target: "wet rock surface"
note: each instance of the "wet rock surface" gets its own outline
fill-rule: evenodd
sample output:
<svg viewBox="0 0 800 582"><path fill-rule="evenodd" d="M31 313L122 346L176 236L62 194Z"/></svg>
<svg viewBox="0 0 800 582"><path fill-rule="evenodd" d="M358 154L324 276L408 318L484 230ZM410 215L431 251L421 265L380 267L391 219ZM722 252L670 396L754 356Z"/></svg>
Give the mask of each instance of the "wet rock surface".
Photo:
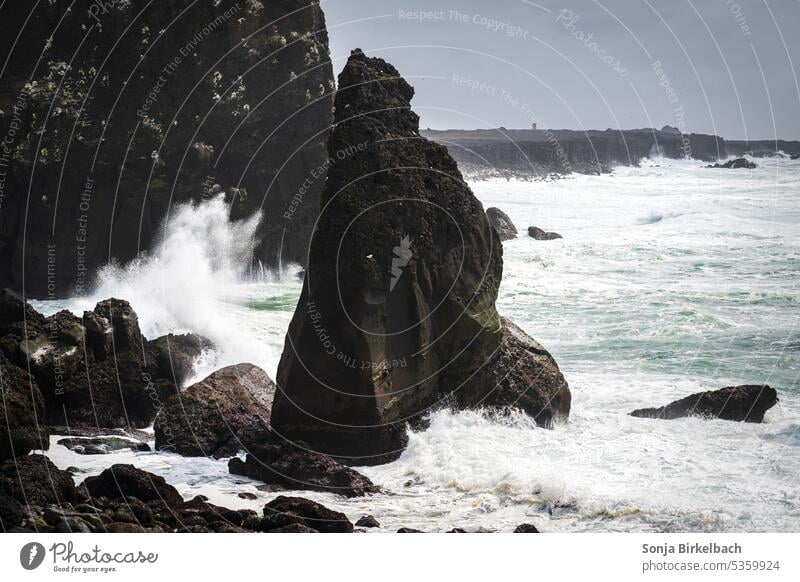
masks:
<svg viewBox="0 0 800 582"><path fill-rule="evenodd" d="M530 226L528 229L528 235L536 240L555 240L563 238L560 234L553 232L548 232L538 227Z"/></svg>
<svg viewBox="0 0 800 582"><path fill-rule="evenodd" d="M4 353L0 351L0 462L20 456L26 455L33 450L47 450L49 446L49 431L44 424L44 399L34 378L21 368L9 361Z"/></svg>
<svg viewBox="0 0 800 582"><path fill-rule="evenodd" d="M518 232L516 227L507 214L498 208L494 207L491 207L485 210L490 223L497 232L501 241L510 240L516 238Z"/></svg>
<svg viewBox="0 0 800 582"><path fill-rule="evenodd" d="M767 385L742 385L694 394L661 407L637 409L630 413L634 417L671 420L690 416L756 423L762 422L766 411L776 404L778 399L776 390Z"/></svg>
<svg viewBox="0 0 800 582"><path fill-rule="evenodd" d="M295 490L311 490L327 492L349 497L357 497L379 492L379 488L372 483L367 477L327 456L314 452L304 443L282 442L270 445L259 445L249 448L244 461L236 457L232 458L229 463L231 473L243 475L270 484L278 485Z"/></svg>

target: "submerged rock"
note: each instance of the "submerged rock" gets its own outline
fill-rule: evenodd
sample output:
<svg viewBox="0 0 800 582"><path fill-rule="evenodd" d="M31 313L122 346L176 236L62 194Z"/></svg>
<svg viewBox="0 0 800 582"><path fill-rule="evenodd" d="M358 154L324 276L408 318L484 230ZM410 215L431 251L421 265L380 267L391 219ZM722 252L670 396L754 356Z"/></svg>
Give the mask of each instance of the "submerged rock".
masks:
<svg viewBox="0 0 800 582"><path fill-rule="evenodd" d="M47 450L49 446L49 432L44 423L44 400L36 382L26 371L9 361L4 353L0 350L0 461L26 455L33 450Z"/></svg>
<svg viewBox="0 0 800 582"><path fill-rule="evenodd" d="M736 158L720 164L721 163L715 163L704 167L709 168L738 169L755 169L757 166L757 164L748 160L745 158Z"/></svg>
<svg viewBox="0 0 800 582"><path fill-rule="evenodd" d="M732 387L728 387L713 391L698 393L673 402L663 407L638 409L630 413L633 417L663 419L668 420L690 416L695 416L756 423L762 422L766 411L776 404L778 400L776 390L767 385L743 385Z"/></svg>
<svg viewBox="0 0 800 582"><path fill-rule="evenodd" d="M553 232L547 232L540 228L531 225L528 229L528 235L536 240L554 240L563 238L560 234Z"/></svg>
<svg viewBox="0 0 800 582"><path fill-rule="evenodd" d="M501 241L510 240L516 238L518 231L508 215L497 207L491 207L486 210L486 214L491 225L497 232Z"/></svg>
<svg viewBox="0 0 800 582"><path fill-rule="evenodd" d="M360 527L369 528L379 528L380 525L376 518L370 515L366 515L358 519L354 526Z"/></svg>
<svg viewBox="0 0 800 582"><path fill-rule="evenodd" d="M245 461L235 457L230 460L229 469L231 473L243 475L270 484L277 484L293 490L314 490L338 494L347 497L356 497L378 492L379 488L372 483L367 477L327 456L311 451L305 443L281 442L273 445L254 446L249 448Z"/></svg>
<svg viewBox="0 0 800 582"><path fill-rule="evenodd" d="M151 450L150 446L146 443L113 436L92 437L94 438L78 437L70 437L59 439L57 443L79 454L90 455L110 454L115 451L128 450L142 452L146 452Z"/></svg>
<svg viewBox="0 0 800 582"><path fill-rule="evenodd" d="M263 370L251 364L240 364L221 369L165 401L155 421L156 449L175 452L187 456L230 456L264 439L269 433L269 420L275 385Z"/></svg>
<svg viewBox="0 0 800 582"><path fill-rule="evenodd" d="M540 362L530 350L516 350L524 359L525 378L515 366L496 371L511 358L503 353L516 343L494 307L503 270L501 240L444 147L419 136L417 115L409 108L414 91L393 66L355 50L340 77L336 101L336 122L329 145L331 161L318 227L312 243L301 298L291 324L277 374L278 389L272 409L272 426L285 439L306 441L313 449L353 464L376 464L396 458L405 446L407 423L416 423L434 407L456 403L460 408L516 404L510 393L521 388L535 395L516 394L532 405L527 411L548 425L569 415L568 386L550 357L544 375L539 373ZM504 377L505 395L496 397L495 380ZM545 403L546 409L535 407L534 402Z"/></svg>

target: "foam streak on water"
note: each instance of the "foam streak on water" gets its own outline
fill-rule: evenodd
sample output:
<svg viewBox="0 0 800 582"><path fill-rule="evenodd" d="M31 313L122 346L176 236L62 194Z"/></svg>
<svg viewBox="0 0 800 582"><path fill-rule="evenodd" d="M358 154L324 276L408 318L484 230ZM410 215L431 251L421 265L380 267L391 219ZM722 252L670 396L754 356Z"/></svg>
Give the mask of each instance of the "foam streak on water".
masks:
<svg viewBox="0 0 800 582"><path fill-rule="evenodd" d="M800 531L800 389L800 340L797 336L800 269L800 161L760 160L758 170L711 170L694 161L657 160L600 177L576 176L554 182L490 181L472 185L485 206L497 206L509 213L521 236L504 244L505 268L498 309L550 348L573 389L571 422L552 431L537 429L524 415L491 418L476 412L436 413L428 431L411 435L408 448L398 462L362 470L390 493L366 499L346 500L327 494L301 493L345 512L353 519L369 512L389 530L402 526L439 531L451 528L507 530L524 521L548 531ZM209 266L209 252L190 259L201 262L202 295L186 288L182 306L169 298L179 283L150 278L129 271L110 272L92 301L112 293L131 300L150 333L181 326L205 333L222 344L217 362L251 357L272 375L299 292L299 284L290 279L246 283ZM113 462L129 462L163 475L186 495L203 493L222 505L259 508L275 494L258 492L254 482L229 476L224 461L189 459L157 453L121 453L89 460L54 445L51 454L59 466L79 465L94 473ZM628 417L633 408L663 404L694 392L734 384L764 382L777 388L781 400L762 425L691 419L660 421ZM525 235L530 224L563 234L563 241L536 241ZM259 494L256 502L238 499L240 490ZM189 264L183 276L195 276L195 263ZM158 261L169 261L170 252L163 252Z"/></svg>

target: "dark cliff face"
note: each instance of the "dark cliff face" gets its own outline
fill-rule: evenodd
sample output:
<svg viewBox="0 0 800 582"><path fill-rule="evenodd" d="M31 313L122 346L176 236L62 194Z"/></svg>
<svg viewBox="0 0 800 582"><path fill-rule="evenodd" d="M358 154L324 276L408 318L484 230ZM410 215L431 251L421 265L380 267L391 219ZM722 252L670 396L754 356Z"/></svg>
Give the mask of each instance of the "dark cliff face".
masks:
<svg viewBox="0 0 800 582"><path fill-rule="evenodd" d="M392 65L355 50L340 77L335 103L335 126L328 146L332 160L301 298L290 327L279 367L271 421L275 432L285 438L304 441L321 452L338 455L355 464L371 464L397 457L404 446L406 424L418 421L434 406L447 404L459 407L516 403L523 408L522 395L546 392L523 382L498 388L505 378L492 374L506 345L506 327L494 307L502 274L502 247L498 235L444 147L418 135L418 116L409 109L413 90ZM531 378L544 378L554 392L567 387L554 363L549 374L540 374L543 364L531 360L525 369ZM543 398L532 406L536 415L554 398ZM542 417L545 425L557 414L548 410Z"/></svg>
<svg viewBox="0 0 800 582"><path fill-rule="evenodd" d="M6 138L2 151L2 221L0 225L0 282L35 296L66 296L87 288L97 268L109 260L128 261L154 244L161 222L173 204L225 192L232 205L233 219L264 211L253 259L269 264L304 260L323 182L333 83L324 18L316 0L218 0L211 2L124 0L109 2L69 1L41 2L34 11L27 0L13 0L5 3L0 21L2 53L11 55L0 86L0 139Z"/></svg>
<svg viewBox="0 0 800 582"><path fill-rule="evenodd" d="M709 161L726 157L725 140L716 136L697 134L681 134L676 131L650 130L599 131L545 130L470 130L425 131L423 135L446 146L463 171L472 178L489 177L494 175L537 176L553 173L567 174L572 172L595 174L609 171L615 165L637 165L641 159L660 154L669 158L689 157Z"/></svg>

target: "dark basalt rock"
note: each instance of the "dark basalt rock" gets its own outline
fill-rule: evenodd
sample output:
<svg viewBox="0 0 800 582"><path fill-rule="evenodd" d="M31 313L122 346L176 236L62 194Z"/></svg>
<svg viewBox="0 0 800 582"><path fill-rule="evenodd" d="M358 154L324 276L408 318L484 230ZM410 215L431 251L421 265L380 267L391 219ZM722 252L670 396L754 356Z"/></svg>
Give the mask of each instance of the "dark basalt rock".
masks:
<svg viewBox="0 0 800 582"><path fill-rule="evenodd" d="M264 439L269 433L269 420L275 385L263 370L251 364L240 364L221 369L165 401L155 421L156 449L175 452L187 456L210 456L219 457L230 456Z"/></svg>
<svg viewBox="0 0 800 582"><path fill-rule="evenodd" d="M313 449L352 464L375 464L395 459L405 446L407 423L417 423L431 409L454 400L462 407L484 406L496 387L485 380L495 374L479 370L503 361L507 333L494 306L502 273L502 246L483 209L444 147L420 137L417 116L409 109L414 90L389 63L354 50L340 78L336 101L336 123L329 144L331 164L300 302L290 327L277 375L278 386L271 419L274 430L285 439L306 441ZM534 374L527 381L509 382L509 386L525 386L543 396L568 389L560 373L554 385ZM528 411L545 419L567 418L568 406L543 415L541 410ZM517 375L512 367L504 372Z"/></svg>
<svg viewBox="0 0 800 582"><path fill-rule="evenodd" d="M563 238L560 234L553 232L547 232L540 228L531 225L528 229L528 235L536 240L554 240Z"/></svg>
<svg viewBox="0 0 800 582"><path fill-rule="evenodd" d="M755 169L757 166L757 164L748 160L744 158L736 158L721 164L717 163L710 165L704 166L707 168L740 169Z"/></svg>
<svg viewBox="0 0 800 582"><path fill-rule="evenodd" d="M776 390L767 385L743 385L732 387L728 387L713 391L698 393L673 402L663 407L639 409L630 413L633 417L663 419L668 420L685 417L692 416L758 423L762 422L766 411L776 404L778 400Z"/></svg>
<svg viewBox="0 0 800 582"><path fill-rule="evenodd" d="M508 215L497 207L491 207L486 210L486 214L491 225L497 232L501 241L510 240L516 238L518 231Z"/></svg>
<svg viewBox="0 0 800 582"><path fill-rule="evenodd" d="M25 514L23 505L13 497L7 494L0 492L0 532L5 533L14 528L21 526Z"/></svg>
<svg viewBox="0 0 800 582"><path fill-rule="evenodd" d="M178 335L170 334L147 342L146 347L151 376L171 379L176 386L182 387L193 372L194 363L204 350L214 347L211 341L196 334L190 334Z"/></svg>
<svg viewBox="0 0 800 582"><path fill-rule="evenodd" d="M130 0L101 3L42 2L7 0L0 29L8 57L0 90L0 135L12 137L10 167L3 188L3 219L0 223L0 285L22 290L23 272L27 296L47 297L49 281L56 296L68 296L89 287L98 268L113 258L122 263L155 246L161 221L176 203L195 201L223 190L232 205L232 219L248 216L261 209L265 215L254 243L255 258L268 265L304 261L324 181L325 143L331 120L331 96L334 86L323 12L316 0L224 0L187 3L182 0ZM58 267L48 275L50 257ZM295 199L302 186L302 200Z"/></svg>
<svg viewBox="0 0 800 582"><path fill-rule="evenodd" d="M370 515L366 515L357 520L355 524L356 527L375 528L379 528L380 525L376 518Z"/></svg>
<svg viewBox="0 0 800 582"><path fill-rule="evenodd" d="M330 509L320 504L303 498L280 496L267 504L264 509L264 518L269 518L277 514L291 513L301 517L309 527L325 533L353 533L353 525L344 514Z"/></svg>
<svg viewBox="0 0 800 582"><path fill-rule="evenodd" d="M538 529L534 525L525 523L520 525L516 527L513 533L540 533Z"/></svg>
<svg viewBox="0 0 800 582"><path fill-rule="evenodd" d="M421 530L406 527L402 527L397 530L397 533L425 533Z"/></svg>
<svg viewBox="0 0 800 582"><path fill-rule="evenodd" d="M148 444L143 442L133 441L118 437L109 436L105 437L88 438L76 437L71 437L59 439L57 443L79 454L90 455L109 454L114 451L129 450L141 452L146 452L152 450Z"/></svg>
<svg viewBox="0 0 800 582"><path fill-rule="evenodd" d="M76 489L72 477L68 472L60 470L44 455L32 454L5 461L0 466L0 494L4 493L14 498L23 505L45 505L55 503L73 502L76 498Z"/></svg>
<svg viewBox="0 0 800 582"><path fill-rule="evenodd" d="M26 455L33 450L47 450L49 446L49 430L43 425L44 411L44 400L36 382L28 373L8 360L4 353L0 351L0 461Z"/></svg>
<svg viewBox="0 0 800 582"><path fill-rule="evenodd" d="M52 425L108 427L147 427L153 420L160 404L167 396L177 391L171 379L152 375L145 358L144 341L135 312L127 301L112 298L98 303L94 310L79 318L65 310L46 318L20 303L21 299L6 291L3 301L11 304L13 315L0 324L0 348L13 363L24 369L29 369L44 397L44 421ZM24 318L10 321L22 314Z"/></svg>
<svg viewBox="0 0 800 582"><path fill-rule="evenodd" d="M123 498L131 497L143 501L160 501L170 507L183 505L183 499L176 489L165 481L163 477L147 472L128 464L116 464L94 477L89 477L83 482L92 497Z"/></svg>
<svg viewBox="0 0 800 582"><path fill-rule="evenodd" d="M348 497L355 497L379 492L379 488L372 483L367 477L327 456L308 450L308 445L301 442L295 443L281 442L272 445L254 446L249 449L245 461L234 456L229 463L229 469L231 473L243 475L270 484L280 485L293 490L312 490L334 493Z"/></svg>

